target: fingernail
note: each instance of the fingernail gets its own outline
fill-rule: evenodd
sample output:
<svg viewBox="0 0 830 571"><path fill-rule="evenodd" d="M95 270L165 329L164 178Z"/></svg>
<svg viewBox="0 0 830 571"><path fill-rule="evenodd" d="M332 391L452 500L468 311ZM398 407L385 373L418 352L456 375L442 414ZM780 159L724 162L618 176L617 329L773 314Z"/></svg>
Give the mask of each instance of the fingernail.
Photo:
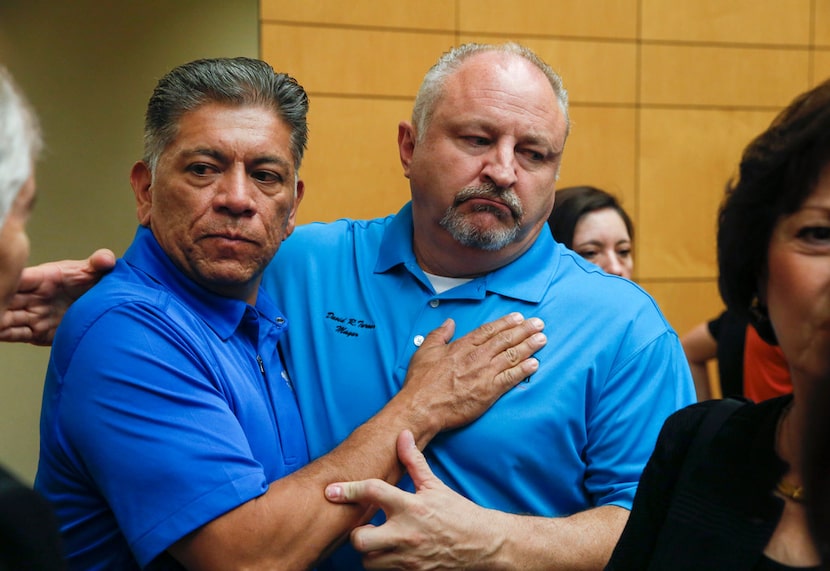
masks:
<svg viewBox="0 0 830 571"><path fill-rule="evenodd" d="M540 329L544 328L544 322L540 319L536 317L532 317L534 318L530 318L530 320L533 324L536 327Z"/></svg>
<svg viewBox="0 0 830 571"><path fill-rule="evenodd" d="M341 498L343 494L343 488L339 485L328 485L325 490L325 496L329 499L337 499Z"/></svg>

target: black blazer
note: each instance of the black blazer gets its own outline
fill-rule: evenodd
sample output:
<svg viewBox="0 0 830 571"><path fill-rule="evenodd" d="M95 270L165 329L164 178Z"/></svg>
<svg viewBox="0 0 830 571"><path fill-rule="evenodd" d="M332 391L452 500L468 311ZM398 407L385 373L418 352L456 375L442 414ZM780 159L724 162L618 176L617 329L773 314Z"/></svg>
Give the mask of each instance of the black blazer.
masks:
<svg viewBox="0 0 830 571"><path fill-rule="evenodd" d="M66 569L61 548L58 523L49 503L39 494L21 483L5 470L0 467L0 571L60 571Z"/></svg>

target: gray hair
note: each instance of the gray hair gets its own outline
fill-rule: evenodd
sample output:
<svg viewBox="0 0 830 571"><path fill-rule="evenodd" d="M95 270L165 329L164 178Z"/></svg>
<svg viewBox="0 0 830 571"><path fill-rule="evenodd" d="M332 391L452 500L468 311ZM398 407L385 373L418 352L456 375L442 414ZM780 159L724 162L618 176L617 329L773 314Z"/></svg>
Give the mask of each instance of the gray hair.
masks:
<svg viewBox="0 0 830 571"><path fill-rule="evenodd" d="M299 169L307 143L308 134L307 115L309 104L308 97L302 86L290 75L275 72L270 65L260 60L239 57L233 58L201 59L176 67L159 81L149 101L145 118L144 143L144 160L154 174L160 155L176 137L181 117L207 103L217 103L238 106L260 105L271 109L291 128L290 142L295 171Z"/></svg>
<svg viewBox="0 0 830 571"><path fill-rule="evenodd" d="M570 125L568 110L568 94L559 75L530 49L513 42L509 42L502 44L490 44L468 43L458 46L443 54L425 75L415 100L412 116L412 123L415 128L418 141L422 140L423 135L430 122L437 102L441 96L448 77L455 73L466 59L475 54L486 52L497 52L517 55L527 60L544 73L553 89L565 118L569 131Z"/></svg>
<svg viewBox="0 0 830 571"><path fill-rule="evenodd" d="M31 175L33 164L42 149L42 138L38 120L32 108L6 69L0 66L0 227L2 227L9 210L19 191Z"/></svg>

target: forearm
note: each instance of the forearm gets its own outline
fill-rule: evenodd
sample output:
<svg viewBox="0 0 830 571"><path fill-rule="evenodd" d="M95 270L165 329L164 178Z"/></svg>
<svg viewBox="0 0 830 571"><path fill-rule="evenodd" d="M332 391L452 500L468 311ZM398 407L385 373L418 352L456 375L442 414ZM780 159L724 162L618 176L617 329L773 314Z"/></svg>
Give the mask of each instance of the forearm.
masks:
<svg viewBox="0 0 830 571"><path fill-rule="evenodd" d="M479 531L490 536L495 547L490 555L471 568L485 570L506 570L521 569L529 571L538 570L585 570L604 569L621 534L628 516L628 510L614 506L602 506L567 517L555 518L524 516L491 511L486 518L487 527Z"/></svg>
<svg viewBox="0 0 830 571"><path fill-rule="evenodd" d="M711 398L710 381L707 365L708 361L717 357L717 341L709 331L707 323L701 323L694 328L681 339L682 346L687 359L695 386L698 401L706 400Z"/></svg>
<svg viewBox="0 0 830 571"><path fill-rule="evenodd" d="M352 504L334 504L327 501L324 495L325 486L330 482L345 479L380 478L394 484L404 472L397 459L396 444L397 434L405 428L416 430L426 442L436 433L426 422L421 422L414 413L405 411L404 400L393 400L377 415L358 428L334 450L291 475L271 483L266 494L241 506L208 524L172 548L171 553L192 570L251 568L307 569L326 556L347 537L350 530L370 518L375 510Z"/></svg>
<svg viewBox="0 0 830 571"><path fill-rule="evenodd" d="M711 398L710 380L706 363L701 363L689 362L692 377L695 385L695 389L698 401L707 400Z"/></svg>

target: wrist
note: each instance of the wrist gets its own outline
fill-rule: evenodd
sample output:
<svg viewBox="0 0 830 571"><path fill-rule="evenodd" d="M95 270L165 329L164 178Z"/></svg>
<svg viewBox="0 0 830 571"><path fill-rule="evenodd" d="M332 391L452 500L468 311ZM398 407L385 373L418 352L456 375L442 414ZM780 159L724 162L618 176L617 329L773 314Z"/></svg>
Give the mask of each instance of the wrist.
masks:
<svg viewBox="0 0 830 571"><path fill-rule="evenodd" d="M387 405L385 409L389 415L390 426L396 426L396 435L406 428L412 432L416 444L419 449L423 450L430 441L440 432L444 429L443 420L440 414L436 414L428 405L419 401L417 393L411 395L405 386Z"/></svg>

